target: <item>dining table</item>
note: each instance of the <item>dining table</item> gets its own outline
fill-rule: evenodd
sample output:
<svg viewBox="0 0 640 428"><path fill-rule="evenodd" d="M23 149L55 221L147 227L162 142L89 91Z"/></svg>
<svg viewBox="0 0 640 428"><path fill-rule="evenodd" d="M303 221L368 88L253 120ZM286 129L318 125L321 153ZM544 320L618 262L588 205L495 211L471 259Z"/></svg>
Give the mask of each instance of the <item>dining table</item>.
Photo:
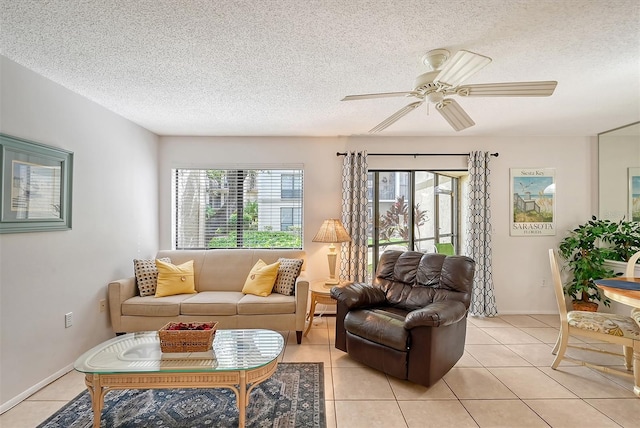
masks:
<svg viewBox="0 0 640 428"><path fill-rule="evenodd" d="M636 308L640 308L640 278L636 277L615 277L596 280L594 281L597 287L602 290L603 294L611 300ZM640 398L640 338L634 339L633 354L634 394Z"/></svg>

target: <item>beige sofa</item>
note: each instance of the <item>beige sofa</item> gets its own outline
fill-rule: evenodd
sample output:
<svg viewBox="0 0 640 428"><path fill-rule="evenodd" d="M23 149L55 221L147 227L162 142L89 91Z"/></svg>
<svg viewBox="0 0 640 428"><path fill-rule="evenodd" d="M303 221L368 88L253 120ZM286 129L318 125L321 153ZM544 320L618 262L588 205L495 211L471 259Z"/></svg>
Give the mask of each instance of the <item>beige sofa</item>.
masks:
<svg viewBox="0 0 640 428"><path fill-rule="evenodd" d="M300 344L304 328L309 288L309 283L305 276L305 262L296 281L294 296L273 293L265 297L241 293L245 281L254 264L260 259L269 264L276 262L279 258L305 259L305 252L301 250L224 249L220 250L160 250L155 258L169 257L174 265L194 260L194 280L197 294L182 294L157 298L153 296L140 297L134 277L114 281L108 284L109 308L113 330L116 334L159 329L169 321L189 322L194 321L217 321L220 329L241 328L264 328L281 331L295 330Z"/></svg>

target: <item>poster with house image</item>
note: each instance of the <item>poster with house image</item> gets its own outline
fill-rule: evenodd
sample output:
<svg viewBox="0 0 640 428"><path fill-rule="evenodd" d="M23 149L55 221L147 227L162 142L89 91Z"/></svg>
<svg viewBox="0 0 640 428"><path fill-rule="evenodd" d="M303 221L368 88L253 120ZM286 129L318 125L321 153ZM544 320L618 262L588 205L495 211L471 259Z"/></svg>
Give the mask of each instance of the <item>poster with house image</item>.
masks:
<svg viewBox="0 0 640 428"><path fill-rule="evenodd" d="M542 236L555 235L555 170L550 168L537 168L533 169L513 168L510 171L511 197L510 236Z"/></svg>
<svg viewBox="0 0 640 428"><path fill-rule="evenodd" d="M628 218L632 221L640 221L640 168L628 168L629 180L629 201Z"/></svg>

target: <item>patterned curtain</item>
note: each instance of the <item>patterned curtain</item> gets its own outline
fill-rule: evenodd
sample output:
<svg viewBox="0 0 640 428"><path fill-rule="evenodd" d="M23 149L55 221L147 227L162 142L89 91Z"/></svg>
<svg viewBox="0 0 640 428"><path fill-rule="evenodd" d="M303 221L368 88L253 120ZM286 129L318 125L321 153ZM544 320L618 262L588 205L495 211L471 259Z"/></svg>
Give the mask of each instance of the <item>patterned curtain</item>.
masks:
<svg viewBox="0 0 640 428"><path fill-rule="evenodd" d="M367 246L368 242L367 229L368 224L367 217L367 204L368 200L367 189L367 152L348 152L343 160L342 183L342 221L351 238L350 242L343 243L341 248L340 275L340 281L365 282L367 274Z"/></svg>
<svg viewBox="0 0 640 428"><path fill-rule="evenodd" d="M491 229L489 166L490 156L489 152L470 152L468 164L470 177L469 190L467 228L468 234L465 245L465 254L476 261L472 298L469 311L471 315L495 317L498 313L493 289L492 274Z"/></svg>

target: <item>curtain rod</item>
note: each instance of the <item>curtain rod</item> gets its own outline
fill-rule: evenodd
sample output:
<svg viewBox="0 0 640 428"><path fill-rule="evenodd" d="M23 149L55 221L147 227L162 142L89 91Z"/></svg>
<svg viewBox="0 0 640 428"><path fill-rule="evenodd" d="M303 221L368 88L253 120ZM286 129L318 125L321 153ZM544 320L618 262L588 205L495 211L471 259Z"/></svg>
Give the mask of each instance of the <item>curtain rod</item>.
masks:
<svg viewBox="0 0 640 428"><path fill-rule="evenodd" d="M471 153L409 153L405 154L401 153L368 153L367 156L411 156L415 157L424 156L469 156ZM346 156L348 152L337 152L335 156ZM490 156L498 157L500 153L496 152L497 153L491 153Z"/></svg>

